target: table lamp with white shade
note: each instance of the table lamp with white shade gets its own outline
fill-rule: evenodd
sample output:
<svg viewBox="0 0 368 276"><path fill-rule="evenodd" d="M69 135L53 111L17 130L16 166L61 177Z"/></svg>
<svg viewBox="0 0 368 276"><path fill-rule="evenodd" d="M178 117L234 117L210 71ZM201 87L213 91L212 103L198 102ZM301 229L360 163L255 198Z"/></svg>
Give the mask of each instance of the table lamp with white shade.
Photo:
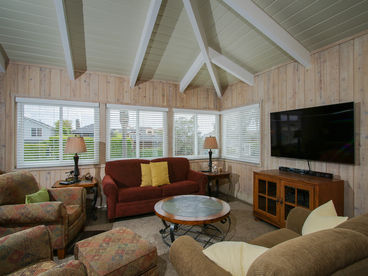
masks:
<svg viewBox="0 0 368 276"><path fill-rule="evenodd" d="M204 149L209 149L209 172L212 172L212 149L218 149L218 145L217 142L216 137L210 136L208 137L206 137L204 143Z"/></svg>
<svg viewBox="0 0 368 276"><path fill-rule="evenodd" d="M74 137L68 137L65 148L64 153L71 154L69 153L75 154L74 157L74 183L79 182L79 173L78 162L79 158L78 153L80 153L87 152L86 145L84 141L83 137L76 136Z"/></svg>

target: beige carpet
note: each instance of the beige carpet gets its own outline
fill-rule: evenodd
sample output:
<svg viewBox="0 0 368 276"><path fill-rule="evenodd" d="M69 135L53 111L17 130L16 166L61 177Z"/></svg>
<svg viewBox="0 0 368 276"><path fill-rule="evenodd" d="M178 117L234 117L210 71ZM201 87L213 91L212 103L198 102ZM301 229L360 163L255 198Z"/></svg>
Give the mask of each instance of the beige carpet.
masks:
<svg viewBox="0 0 368 276"><path fill-rule="evenodd" d="M159 218L153 214L119 219L112 223L108 223L106 216L106 209L99 209L97 213L98 220L87 220L87 224L84 230L87 231L91 231L102 230L107 231L113 228L120 227L125 227L131 229L156 246L158 251L158 262L160 273L160 275L177 275L173 267L169 261L169 248L162 240L159 230L163 228L163 224ZM232 199L229 203L231 207L231 228L225 240L240 241L248 241L262 234L276 229L275 227L262 221L256 221L253 216L252 211L252 206L237 200ZM68 256L65 259L60 261L55 258L58 263L73 259L73 256ZM219 228L223 229L227 227L227 223L223 225L220 223L215 223Z"/></svg>

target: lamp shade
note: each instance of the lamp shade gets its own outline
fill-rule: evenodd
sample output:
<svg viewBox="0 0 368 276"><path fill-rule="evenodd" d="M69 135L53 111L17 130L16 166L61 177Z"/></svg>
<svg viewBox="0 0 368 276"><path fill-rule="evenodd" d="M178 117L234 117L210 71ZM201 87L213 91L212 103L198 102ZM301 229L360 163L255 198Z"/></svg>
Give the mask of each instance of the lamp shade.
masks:
<svg viewBox="0 0 368 276"><path fill-rule="evenodd" d="M68 137L65 148L64 153L78 153L87 152L86 145L84 141L83 137Z"/></svg>
<svg viewBox="0 0 368 276"><path fill-rule="evenodd" d="M217 142L216 137L209 136L211 137L206 137L204 143L204 149L218 149L218 145Z"/></svg>

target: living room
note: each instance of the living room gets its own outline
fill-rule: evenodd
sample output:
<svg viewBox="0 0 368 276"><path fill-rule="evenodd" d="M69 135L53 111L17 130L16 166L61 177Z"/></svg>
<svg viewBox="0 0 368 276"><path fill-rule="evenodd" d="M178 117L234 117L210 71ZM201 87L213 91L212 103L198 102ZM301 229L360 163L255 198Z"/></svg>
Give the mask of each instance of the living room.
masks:
<svg viewBox="0 0 368 276"><path fill-rule="evenodd" d="M321 4L320 18L312 19L302 27L309 37L298 36L300 44L308 50L308 64L303 64L303 58L265 31L271 26L258 26L251 18L244 17L241 6L234 10L236 1L206 1L200 6L200 12L193 12L195 24L190 18L191 5L195 7L196 1L146 1L143 3L125 3L108 6L108 3L88 3L88 1L63 2L64 5L74 5L67 16L80 19L69 23L75 27L68 36L70 52L74 54L68 56L74 65L71 68L64 48L53 0L50 3L29 3L22 8L13 1L0 4L2 14L1 25L9 29L0 31L2 72L0 73L0 170L5 172L29 171L41 187L50 188L57 182L66 178L66 173L74 170L72 154L64 159L59 157L42 159L44 153L40 146L46 142L29 143L35 147L25 147L27 141L19 135L29 117L63 133L57 137L77 135L77 130L93 124L92 134L81 132L87 145L87 153L81 153L79 162L80 177L88 173L99 182L98 207L107 207L101 180L105 177L105 162L133 158L187 157L193 171L208 170L208 149L202 149L205 136L216 136L219 149L214 149L213 161L217 168L230 172L231 183L219 186L221 192L252 206L254 194L254 172L278 169L280 166L334 174L335 178L344 180L343 215L351 218L368 212L367 197L368 187L365 182L368 172L366 125L368 125L367 109L368 81L368 22L366 0L344 5L341 3ZM280 158L271 155L270 113L349 102L354 102L355 122L355 164L310 161L310 169L306 159ZM230 150L227 152L226 141L231 141L231 136L225 136L225 115L258 106L258 151L241 155L240 150L231 158ZM291 35L299 35L292 27L296 19L289 19L290 27L282 23L291 16L286 8L299 8L307 14L310 2L298 4L291 1L253 1L265 16L287 29ZM122 141L122 113L129 114L129 141L135 141L136 151L128 153L124 149L115 152L114 139ZM145 135L161 134L160 146L153 152L152 145L137 142L137 133L144 129ZM221 57L236 65L236 74L218 61L206 50L203 51L202 44L221 50ZM193 142L187 132L181 137L178 130L187 130L179 121L189 118L193 120L187 131L194 131L196 139ZM153 2L159 2L150 32L143 28L154 11ZM132 86L133 66L142 47L138 46L146 40ZM228 21L226 24L236 30L228 39L226 27L216 23L224 16ZM198 18L202 16L206 36L197 36ZM185 79L199 53L203 59L188 79ZM116 42L122 49L103 47L101 45ZM240 47L247 42L247 29L252 31L248 38L254 39L248 46ZM107 21L103 27L94 22L93 17ZM77 37L82 27L84 50ZM65 133L63 128L67 121L70 121L70 132ZM184 138L187 147L183 147L182 153L178 144ZM107 4L107 11L101 15L97 11ZM212 77L212 71L218 71L219 76L215 82ZM52 149L65 158L59 146ZM92 37L101 36L103 42L95 42ZM203 130L198 125L198 118L203 118ZM112 38L119 31L123 33L121 38ZM113 35L108 36L105 28L111 28ZM52 111L41 106L58 106ZM47 136L47 143L51 143L54 135ZM126 46L124 37L132 36ZM134 16L128 14L137 12L138 25ZM334 8L331 14L326 13L331 5ZM189 36L172 42L178 36ZM244 82L251 74L253 81ZM242 118L231 122L239 125ZM135 34L127 26L135 26ZM119 21L123 12L126 21ZM35 130L34 136L43 136ZM117 62L117 60L126 58L125 62ZM24 153L35 151L31 156ZM31 15L39 14L36 20ZM188 43L180 48L179 43ZM27 12L29 17L22 17ZM109 12L111 21L107 20Z"/></svg>

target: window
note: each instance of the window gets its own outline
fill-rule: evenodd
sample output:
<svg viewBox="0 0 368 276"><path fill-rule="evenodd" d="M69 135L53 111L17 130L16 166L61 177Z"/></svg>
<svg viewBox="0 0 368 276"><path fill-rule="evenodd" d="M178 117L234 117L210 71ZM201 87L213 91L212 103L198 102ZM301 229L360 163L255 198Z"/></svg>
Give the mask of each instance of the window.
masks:
<svg viewBox="0 0 368 276"><path fill-rule="evenodd" d="M64 154L64 150L67 138L72 136L79 135L84 138L88 152L78 154L80 157L79 164L87 164L98 163L99 159L99 111L98 104L78 102L50 100L23 98L16 98L17 112L17 143L16 147L17 161L17 168L56 166L74 165L73 154Z"/></svg>
<svg viewBox="0 0 368 276"><path fill-rule="evenodd" d="M258 103L254 105L251 105L240 108L233 109L222 112L222 157L225 158L254 163L260 163L260 108Z"/></svg>
<svg viewBox="0 0 368 276"><path fill-rule="evenodd" d="M158 108L138 107L118 105L107 105L107 160L111 160L135 158L155 158L162 157L167 155L167 109L163 108Z"/></svg>
<svg viewBox="0 0 368 276"><path fill-rule="evenodd" d="M35 137L35 136L39 137L42 136L42 128L31 128L31 136Z"/></svg>
<svg viewBox="0 0 368 276"><path fill-rule="evenodd" d="M174 109L174 124L173 147L174 156L183 156L189 158L208 158L208 150L203 148L204 139L208 136L214 136L218 139L218 112L205 112L192 110ZM218 150L213 150L214 157L218 157Z"/></svg>

